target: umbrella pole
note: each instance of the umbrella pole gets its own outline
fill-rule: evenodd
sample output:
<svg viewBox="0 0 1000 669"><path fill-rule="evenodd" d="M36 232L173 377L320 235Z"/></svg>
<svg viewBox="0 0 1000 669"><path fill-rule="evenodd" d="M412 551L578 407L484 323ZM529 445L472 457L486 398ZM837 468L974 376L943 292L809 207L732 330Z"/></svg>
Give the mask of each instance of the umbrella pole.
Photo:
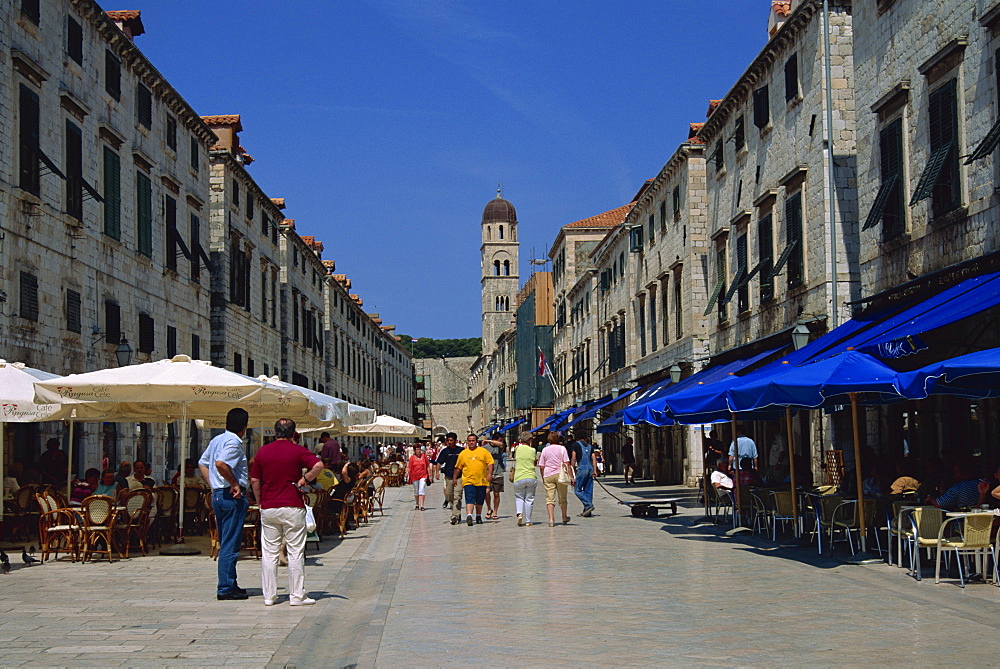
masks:
<svg viewBox="0 0 1000 669"><path fill-rule="evenodd" d="M67 500L71 499L72 495L72 473L74 449L74 433L75 421L69 420L69 440L68 453L67 476L66 486L67 488Z"/></svg>
<svg viewBox="0 0 1000 669"><path fill-rule="evenodd" d="M184 508L185 474L185 466L188 450L188 432L187 403L182 403L182 419L180 433L181 442L178 451L180 455L180 481L178 507L178 531L176 544L160 551L160 555L198 555L202 551L185 545L183 534Z"/></svg>
<svg viewBox="0 0 1000 669"><path fill-rule="evenodd" d="M741 510L741 488L739 480L739 456L736 413L731 411L732 421L732 447L734 455L734 461L736 465L735 471L730 473L735 474L733 478L734 484L735 497L733 513L733 529L728 531L726 534L731 536L741 532L752 532L751 528L746 527L741 524L742 519L739 515Z"/></svg>
<svg viewBox="0 0 1000 669"><path fill-rule="evenodd" d="M864 511L863 486L863 480L861 467L860 444L860 432L858 416L858 393L850 393L852 413L854 453L857 493L857 509L859 529L861 553L867 554L866 539L866 520Z"/></svg>
<svg viewBox="0 0 1000 669"><path fill-rule="evenodd" d="M790 470L790 479L793 525L796 537L799 537L799 521L796 477L791 407L786 407L786 429L787 453Z"/></svg>

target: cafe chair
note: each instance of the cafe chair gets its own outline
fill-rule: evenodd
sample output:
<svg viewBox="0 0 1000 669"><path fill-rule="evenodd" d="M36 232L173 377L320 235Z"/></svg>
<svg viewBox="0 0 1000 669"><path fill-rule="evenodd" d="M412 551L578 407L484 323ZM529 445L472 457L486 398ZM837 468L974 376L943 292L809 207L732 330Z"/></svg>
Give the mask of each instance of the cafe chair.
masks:
<svg viewBox="0 0 1000 669"><path fill-rule="evenodd" d="M219 541L218 532L214 510L212 506L212 498L211 494L207 494L202 497L203 512L206 518L206 525L210 542L210 557L215 560L218 555L220 542Z"/></svg>
<svg viewBox="0 0 1000 669"><path fill-rule="evenodd" d="M36 500L40 509L38 524L38 530L42 562L46 561L52 552L57 560L60 550L70 555L74 563L77 559L79 542L80 522L76 513L70 509L59 506L57 500L49 492L36 495Z"/></svg>
<svg viewBox="0 0 1000 669"><path fill-rule="evenodd" d="M793 514L793 493L788 490L783 491L770 491L771 503L771 512L772 540L776 542L777 528L777 523L781 521L783 529L790 520L793 524L793 531L798 532L798 521Z"/></svg>
<svg viewBox="0 0 1000 669"><path fill-rule="evenodd" d="M380 474L373 477L371 481L372 490L371 494L372 514L374 511L374 505L378 505L378 512L383 516L383 502L384 498L386 481L384 476Z"/></svg>
<svg viewBox="0 0 1000 669"><path fill-rule="evenodd" d="M249 552L257 559L261 560L260 537L260 512L259 508L248 508L244 522L243 541L242 550Z"/></svg>
<svg viewBox="0 0 1000 669"><path fill-rule="evenodd" d="M82 553L82 561L85 562L95 553L108 555L109 562L113 562L113 537L116 500L109 496L95 495L84 499L81 504L80 511L82 519L81 539ZM103 539L104 550L97 548L97 543Z"/></svg>
<svg viewBox="0 0 1000 669"><path fill-rule="evenodd" d="M841 531L847 538L852 555L856 553L851 533L859 533L860 527L859 516L857 512L857 500L844 500L834 508L830 521L830 549L832 554L835 540L835 532ZM876 501L866 499L863 506L866 531L874 529L874 524L876 508ZM876 542L879 552L881 549L877 532L875 534ZM858 541L859 549L861 545L860 535Z"/></svg>
<svg viewBox="0 0 1000 669"><path fill-rule="evenodd" d="M984 513L970 513L964 516L947 518L940 528L937 539L937 553L935 567L935 584L940 583L940 570L942 553L949 551L955 551L961 588L965 587L965 576L961 556L972 556L981 560L985 557L986 551L993 551L990 537L994 515L990 512ZM951 525L961 525L961 534L953 537L945 537Z"/></svg>
<svg viewBox="0 0 1000 669"><path fill-rule="evenodd" d="M922 580L920 560L920 549L925 549L930 557L930 550L936 550L938 546L938 536L944 520L944 513L940 508L933 506L921 506L909 510L908 515L910 522L910 545L911 571L918 581Z"/></svg>
<svg viewBox="0 0 1000 669"><path fill-rule="evenodd" d="M146 539L149 521L148 519L153 500L153 494L146 490L137 489L131 491L118 501L124 509L120 514L115 527L119 539L118 546L124 550L121 552L122 558L130 555L132 537L134 537L143 555L147 555Z"/></svg>

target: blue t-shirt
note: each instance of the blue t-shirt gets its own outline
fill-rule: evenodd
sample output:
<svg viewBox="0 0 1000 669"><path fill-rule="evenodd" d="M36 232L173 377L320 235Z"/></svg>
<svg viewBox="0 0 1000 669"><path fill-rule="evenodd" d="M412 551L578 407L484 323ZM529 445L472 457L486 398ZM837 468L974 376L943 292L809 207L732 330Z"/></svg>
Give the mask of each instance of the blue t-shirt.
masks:
<svg viewBox="0 0 1000 669"><path fill-rule="evenodd" d="M199 460L199 464L207 467L209 471L210 487L213 489L228 488L229 484L219 473L215 465L218 460L227 464L241 487L245 488L248 484L248 463L242 439L234 433L226 431L213 438Z"/></svg>

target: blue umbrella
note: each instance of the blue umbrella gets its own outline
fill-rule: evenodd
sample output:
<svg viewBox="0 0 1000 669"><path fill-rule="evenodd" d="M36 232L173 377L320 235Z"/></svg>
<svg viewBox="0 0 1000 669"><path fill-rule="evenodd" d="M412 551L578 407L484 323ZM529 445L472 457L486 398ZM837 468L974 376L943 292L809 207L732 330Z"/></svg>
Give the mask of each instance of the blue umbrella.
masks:
<svg viewBox="0 0 1000 669"><path fill-rule="evenodd" d="M922 399L932 394L949 394L975 398L1000 397L1000 348L993 348L964 355L928 365L913 371L900 374L900 385L907 396L914 399Z"/></svg>

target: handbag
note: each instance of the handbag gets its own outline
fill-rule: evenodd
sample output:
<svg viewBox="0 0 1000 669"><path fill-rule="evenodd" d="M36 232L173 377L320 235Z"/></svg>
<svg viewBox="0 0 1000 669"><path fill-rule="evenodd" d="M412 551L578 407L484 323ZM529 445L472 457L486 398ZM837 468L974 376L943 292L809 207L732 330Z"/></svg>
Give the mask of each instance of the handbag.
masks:
<svg viewBox="0 0 1000 669"><path fill-rule="evenodd" d="M569 485L573 484L573 480L568 472L564 462L560 464L559 474L558 477L557 482L561 484Z"/></svg>
<svg viewBox="0 0 1000 669"><path fill-rule="evenodd" d="M316 531L317 525L314 513L313 508L307 505L305 508L305 528L307 531L307 533L312 533Z"/></svg>

